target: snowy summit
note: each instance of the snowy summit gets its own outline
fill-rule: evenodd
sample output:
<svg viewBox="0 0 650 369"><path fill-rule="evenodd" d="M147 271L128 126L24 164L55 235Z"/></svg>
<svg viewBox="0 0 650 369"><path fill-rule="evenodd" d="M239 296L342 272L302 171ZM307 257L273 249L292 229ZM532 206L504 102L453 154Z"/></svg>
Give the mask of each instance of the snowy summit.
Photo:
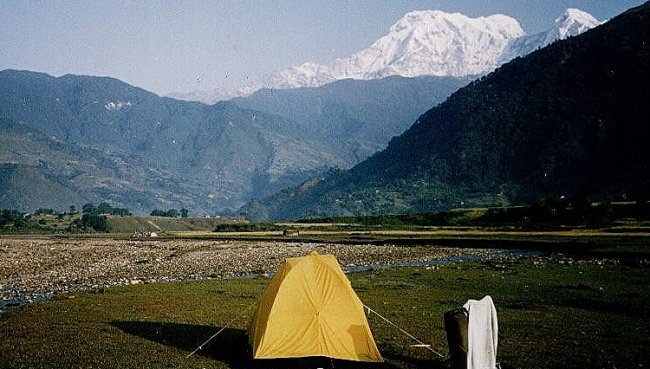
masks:
<svg viewBox="0 0 650 369"><path fill-rule="evenodd" d="M594 18L591 14L585 12L578 9L568 8L562 16L556 19L553 26L546 31L536 34L522 37L512 40L499 58L499 64L503 64L511 60L516 57L526 55L555 41L578 35L603 23Z"/></svg>
<svg viewBox="0 0 650 369"><path fill-rule="evenodd" d="M573 36L602 24L589 14L577 9L567 9L563 16L556 19L554 25L546 31L530 36L526 35L517 20L509 16L498 14L485 17L471 18L462 14L430 10L409 12L390 27L388 34L375 41L371 46L347 58L337 59L328 64L307 63L274 73L264 81L253 83L237 90L227 91L218 89L211 91L199 91L188 94L171 94L176 98L214 103L219 100L250 94L262 88L273 88L280 89L319 86L342 79L357 79L361 80L376 79L394 75L413 77L426 75L459 77L477 75L489 72L515 57L525 55L554 41Z"/></svg>
<svg viewBox="0 0 650 369"><path fill-rule="evenodd" d="M559 40L578 35L603 23L596 19L590 14L575 8L568 8L563 16L556 19L554 27L549 30L546 34L546 42L550 43L554 41Z"/></svg>
<svg viewBox="0 0 650 369"><path fill-rule="evenodd" d="M347 58L338 59L327 65L308 63L286 70L274 73L266 83L274 88L289 88L307 86L314 87L338 80L348 78L365 80L381 78L393 75L412 77L424 75L449 76L463 76L477 74L495 67L498 56L510 40L525 35L516 19L501 15L494 15L489 17L473 18L457 13L450 14L439 11L417 11L408 13L389 29L389 33L376 41L369 47Z"/></svg>

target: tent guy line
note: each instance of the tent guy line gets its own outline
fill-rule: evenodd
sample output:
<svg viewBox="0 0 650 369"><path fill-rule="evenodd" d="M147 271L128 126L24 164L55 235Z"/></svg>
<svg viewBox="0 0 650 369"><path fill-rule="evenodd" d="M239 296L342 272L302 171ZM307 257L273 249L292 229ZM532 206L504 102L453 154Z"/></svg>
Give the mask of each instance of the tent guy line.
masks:
<svg viewBox="0 0 650 369"><path fill-rule="evenodd" d="M423 342L416 337L394 323L379 313L375 310L364 304L362 305L368 310L368 314L372 312L373 313L386 322L400 331L404 334L418 343L419 344L412 347L423 347L428 349L435 354L442 358L446 357L435 350L430 345ZM217 332L196 348L196 349L186 356L186 358L193 356L197 352L201 350L207 344L235 322L251 309L250 307L256 304L252 304L249 308L242 311L242 312L227 324L225 325Z"/></svg>
<svg viewBox="0 0 650 369"><path fill-rule="evenodd" d="M240 314L238 315L232 320L227 324L222 327L219 331L214 334L204 342L197 347L196 349L186 356L186 358L188 358L195 354L197 352L204 348L203 347L220 334L226 329L242 317L244 314L249 312L251 307L255 305L256 304L252 304L246 309L242 310Z"/></svg>
<svg viewBox="0 0 650 369"><path fill-rule="evenodd" d="M383 320L390 324L392 326L396 328L404 334L418 343L417 347L424 347L428 349L440 357L444 359L444 356L436 351L428 344L426 344L414 336L386 318L380 314L376 311L364 304L363 306L367 309L367 311L375 314Z"/></svg>

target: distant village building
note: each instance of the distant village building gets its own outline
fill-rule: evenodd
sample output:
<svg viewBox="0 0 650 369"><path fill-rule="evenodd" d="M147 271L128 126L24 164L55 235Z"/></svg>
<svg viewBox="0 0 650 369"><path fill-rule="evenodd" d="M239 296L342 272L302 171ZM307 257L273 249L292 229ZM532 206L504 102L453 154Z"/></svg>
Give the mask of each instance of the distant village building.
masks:
<svg viewBox="0 0 650 369"><path fill-rule="evenodd" d="M156 232L150 231L145 231L137 230L133 233L132 238L139 238L152 237L150 238L158 237L158 235Z"/></svg>
<svg viewBox="0 0 650 369"><path fill-rule="evenodd" d="M299 230L284 229L283 232L283 236L292 237L297 237L300 235Z"/></svg>

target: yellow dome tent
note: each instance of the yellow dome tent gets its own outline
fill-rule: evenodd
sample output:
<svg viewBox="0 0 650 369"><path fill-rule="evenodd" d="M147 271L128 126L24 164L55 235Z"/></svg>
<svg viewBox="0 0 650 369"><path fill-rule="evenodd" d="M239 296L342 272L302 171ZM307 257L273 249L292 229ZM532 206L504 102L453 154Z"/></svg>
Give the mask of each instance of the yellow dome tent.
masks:
<svg viewBox="0 0 650 369"><path fill-rule="evenodd" d="M323 356L338 359L375 362L383 361L375 343L363 310L363 305L354 291L333 255L322 255L312 252L309 256L286 259L272 279L257 303L249 329L249 338L254 358L291 358L315 356Z"/></svg>

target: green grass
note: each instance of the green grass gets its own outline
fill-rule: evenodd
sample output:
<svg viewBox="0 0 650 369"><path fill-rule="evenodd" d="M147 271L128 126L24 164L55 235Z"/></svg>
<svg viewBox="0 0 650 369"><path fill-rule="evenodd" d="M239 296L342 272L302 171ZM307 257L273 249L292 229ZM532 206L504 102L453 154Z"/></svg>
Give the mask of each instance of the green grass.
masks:
<svg viewBox="0 0 650 369"><path fill-rule="evenodd" d="M561 262L544 259L517 261L453 264L436 269L418 268L396 268L349 274L353 286L364 303L443 353L448 353L442 319L443 312L460 306L468 299L491 294L497 307L500 327L498 359L506 368L634 368L650 366L647 350L650 344L650 292L648 288L650 277L647 266L624 266L612 264ZM253 305L269 280L260 278L251 280L228 280L127 286L61 296L58 300L11 309L0 318L0 368L205 368L296 367L324 366L322 362L298 361L263 363L250 362L247 352L245 332ZM410 347L413 341L371 314L369 321L379 347L387 362L381 365L363 365L369 368L394 368L441 367L441 362L428 350ZM190 352L224 325L230 327L196 355L186 358ZM337 361L335 367L347 366Z"/></svg>

